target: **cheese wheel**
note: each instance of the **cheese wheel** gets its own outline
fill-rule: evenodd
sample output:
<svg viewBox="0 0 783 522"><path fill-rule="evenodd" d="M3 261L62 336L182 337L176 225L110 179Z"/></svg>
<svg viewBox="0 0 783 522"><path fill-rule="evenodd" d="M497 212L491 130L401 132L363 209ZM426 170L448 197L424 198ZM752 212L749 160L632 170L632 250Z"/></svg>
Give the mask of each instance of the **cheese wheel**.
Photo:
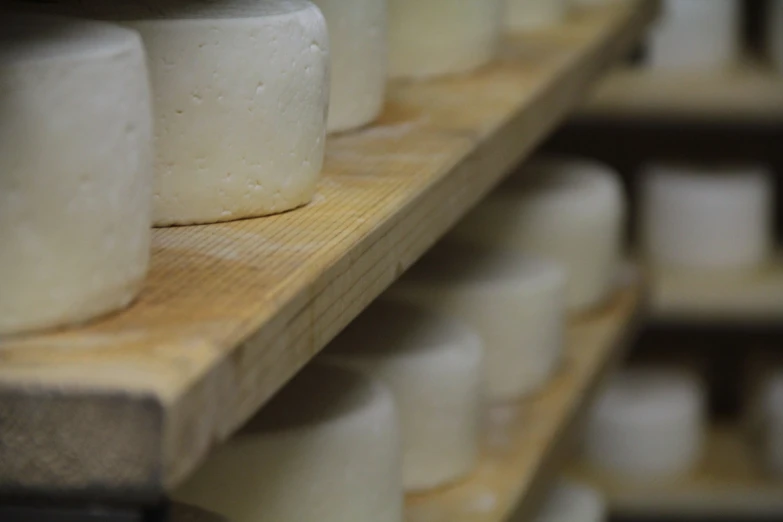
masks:
<svg viewBox="0 0 783 522"><path fill-rule="evenodd" d="M417 307L388 300L383 300L372 305L334 341L325 355L327 360L363 371L387 384L394 394L401 421L403 449L403 486L409 491L430 489L459 479L473 469L477 458L483 376L483 348L478 335L458 322Z"/></svg>
<svg viewBox="0 0 783 522"><path fill-rule="evenodd" d="M604 500L600 493L586 485L570 481L561 480L547 497L544 505L534 519L537 522L604 522L607 518L607 512Z"/></svg>
<svg viewBox="0 0 783 522"><path fill-rule="evenodd" d="M778 71L783 71L783 0L770 0L767 5L766 21L767 25L766 33L766 37L768 48L768 54Z"/></svg>
<svg viewBox="0 0 783 522"><path fill-rule="evenodd" d="M168 509L168 516L167 520L171 522L230 522L226 519L216 514L196 507L174 502Z"/></svg>
<svg viewBox="0 0 783 522"><path fill-rule="evenodd" d="M732 65L737 59L741 51L740 6L738 0L664 0L663 13L650 35L648 43L648 61L651 66L656 68L689 72L719 69Z"/></svg>
<svg viewBox="0 0 783 522"><path fill-rule="evenodd" d="M696 269L744 269L756 267L766 259L772 248L773 187L770 175L761 168L700 167L684 166L649 166L642 182L642 228L641 235L645 252L651 262L657 265Z"/></svg>
<svg viewBox="0 0 783 522"><path fill-rule="evenodd" d="M699 458L702 450L705 412L705 392L702 384L695 378L681 372L649 369L645 370L626 370L612 378L592 409L586 432L585 449L587 461L596 468L634 479L651 479L683 473L689 470Z"/></svg>
<svg viewBox="0 0 783 522"><path fill-rule="evenodd" d="M757 407L761 431L761 460L767 472L778 477L783 477L783 373L777 372L768 378L762 386L759 397L760 403Z"/></svg>
<svg viewBox="0 0 783 522"><path fill-rule="evenodd" d="M212 454L200 470L174 493L174 498L220 514L235 522L343 522L356 521L401 522L403 505L398 424L393 397L384 386L357 373L326 365L310 365L301 372L241 431Z"/></svg>
<svg viewBox="0 0 783 522"><path fill-rule="evenodd" d="M505 22L506 28L513 31L533 29L553 25L561 21L567 13L568 7L568 0L506 0L506 11Z"/></svg>
<svg viewBox="0 0 783 522"><path fill-rule="evenodd" d="M283 212L308 203L313 196L323 163L329 94L329 54L326 22L318 8L306 0L224 0L219 2L200 0L60 0L60 4L43 8L84 16L118 20L141 33L147 50L154 97L156 144L156 182L154 198L154 222L158 226L220 222Z"/></svg>
<svg viewBox="0 0 783 522"><path fill-rule="evenodd" d="M487 397L494 401L514 400L536 391L545 384L560 362L563 341L565 276L557 266L503 250L445 244L441 244L428 254L390 289L390 295L397 299L418 304L439 313L452 316L473 328L483 339L487 369Z"/></svg>
<svg viewBox="0 0 783 522"><path fill-rule="evenodd" d="M567 294L567 307L574 312L595 306L606 299L614 287L616 274L621 260L623 226L625 214L625 203L621 185L615 173L605 166L584 161L553 159L541 159L530 163L504 184L462 222L451 235L454 240L467 243L510 248L556 262L565 267L568 279Z"/></svg>
<svg viewBox="0 0 783 522"><path fill-rule="evenodd" d="M350 130L372 122L379 114L383 106L387 73L388 42L387 37L387 0L315 0L328 22L331 62L331 82L328 124L329 132Z"/></svg>
<svg viewBox="0 0 783 522"><path fill-rule="evenodd" d="M152 180L152 116L143 45L135 32L104 23L4 13L0 45L0 179L0 336L81 322L128 305L140 289L148 267L150 243Z"/></svg>
<svg viewBox="0 0 783 522"><path fill-rule="evenodd" d="M467 72L486 64L494 58L498 49L502 28L501 20L504 0L462 0L458 2L451 0L389 0L389 74L392 78L411 77L417 78Z"/></svg>

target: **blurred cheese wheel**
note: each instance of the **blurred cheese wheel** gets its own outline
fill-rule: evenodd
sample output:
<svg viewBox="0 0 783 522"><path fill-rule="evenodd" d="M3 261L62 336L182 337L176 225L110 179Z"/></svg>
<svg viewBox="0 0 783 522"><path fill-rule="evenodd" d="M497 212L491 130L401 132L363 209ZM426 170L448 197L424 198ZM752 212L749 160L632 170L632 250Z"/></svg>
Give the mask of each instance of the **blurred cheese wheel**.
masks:
<svg viewBox="0 0 783 522"><path fill-rule="evenodd" d="M400 522L403 516L403 505L397 416L392 395L383 385L354 372L326 365L310 365L301 372L235 436L212 453L201 469L174 493L175 498L225 516L233 522L336 522L357 521Z"/></svg>
<svg viewBox="0 0 783 522"><path fill-rule="evenodd" d="M699 460L702 451L705 413L705 392L702 382L684 372L648 369L644 370L625 370L610 379L602 395L598 397L588 420L585 444L586 459L594 467L620 476L638 479L648 479L685 473Z"/></svg>
<svg viewBox="0 0 783 522"><path fill-rule="evenodd" d="M479 336L459 322L411 305L382 300L372 305L347 328L330 346L324 356L327 360L362 371L388 385L395 397L401 422L403 447L403 482L405 489L410 491L430 489L457 480L472 470L477 459L483 379L483 349Z"/></svg>
<svg viewBox="0 0 783 522"><path fill-rule="evenodd" d="M567 13L568 7L568 0L506 0L506 9L505 24L507 29L514 31L531 29L553 25L561 21Z"/></svg>
<svg viewBox="0 0 783 522"><path fill-rule="evenodd" d="M570 481L561 480L548 495L544 505L535 517L533 522L603 522L607 517L605 502L599 492L585 485Z"/></svg>
<svg viewBox="0 0 783 522"><path fill-rule="evenodd" d="M565 279L562 271L556 266L508 251L450 244L442 244L437 246L396 283L389 291L394 298L420 305L442 314L451 316L473 328L482 338L486 353L488 398L495 401L516 399L536 391L545 384L559 364L562 352L564 328L564 302Z"/></svg>

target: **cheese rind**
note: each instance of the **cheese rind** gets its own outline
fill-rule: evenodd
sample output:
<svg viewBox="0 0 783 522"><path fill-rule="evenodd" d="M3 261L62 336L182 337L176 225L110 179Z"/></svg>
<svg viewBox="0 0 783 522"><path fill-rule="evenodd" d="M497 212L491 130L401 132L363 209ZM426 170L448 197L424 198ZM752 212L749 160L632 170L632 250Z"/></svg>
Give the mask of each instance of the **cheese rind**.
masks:
<svg viewBox="0 0 783 522"><path fill-rule="evenodd" d="M373 121L383 109L387 72L388 39L387 34L387 0L314 0L326 18L329 32L331 63L331 82L328 125L329 132L340 132L360 127Z"/></svg>
<svg viewBox="0 0 783 522"><path fill-rule="evenodd" d="M565 275L557 266L501 249L488 249L441 243L429 253L390 289L390 295L396 299L417 304L466 323L480 335L484 344L487 370L487 397L494 401L514 400L534 392L546 383L559 364L563 345Z"/></svg>
<svg viewBox="0 0 783 522"><path fill-rule="evenodd" d="M496 56L502 32L502 15L504 0L464 0L457 2L450 0L389 0L389 75L393 78L417 78L467 72L486 64Z"/></svg>
<svg viewBox="0 0 783 522"><path fill-rule="evenodd" d="M647 479L680 474L689 470L698 460L702 451L705 416L705 393L703 384L697 379L684 372L648 369L644 370L625 370L612 378L592 409L586 432L585 449L587 460L596 468L627 477Z"/></svg>
<svg viewBox="0 0 783 522"><path fill-rule="evenodd" d="M228 0L217 2L202 0L141 0L109 2L102 0L60 0L59 4L40 8L113 20L139 31L146 47L154 97L156 152L156 182L154 196L154 221L157 226L220 222L284 212L309 203L315 191L324 158L329 92L329 51L326 21L318 8L307 0Z"/></svg>
<svg viewBox="0 0 783 522"><path fill-rule="evenodd" d="M607 512L605 502L600 493L587 485L565 480L560 480L549 494L544 505L534 519L535 522L603 522L607 517Z"/></svg>
<svg viewBox="0 0 783 522"><path fill-rule="evenodd" d="M324 356L327 360L359 370L386 383L394 394L401 421L403 448L403 485L407 491L418 491L438 487L461 478L472 470L477 459L483 383L483 350L481 341L476 333L452 319L434 314L424 309L383 298L372 305L332 342Z"/></svg>
<svg viewBox="0 0 783 522"><path fill-rule="evenodd" d="M296 521L341 522L356 521L401 522L403 514L398 422L392 394L379 383L354 372L328 365L312 364L301 372L233 438L213 452L201 469L174 493L175 498L220 514L235 522L279 522Z"/></svg>
<svg viewBox="0 0 783 522"><path fill-rule="evenodd" d="M606 167L592 162L549 158L532 161L501 186L461 222L450 236L454 241L487 246L508 248L555 262L564 267L567 273L567 307L572 311L579 311L595 306L606 299L614 288L616 274L621 261L623 227L626 209L622 188L616 174Z"/></svg>
<svg viewBox="0 0 783 522"><path fill-rule="evenodd" d="M768 258L773 243L772 218L774 196L771 177L764 169L719 167L671 166L649 166L642 182L642 213L641 234L645 253L651 263L672 268L738 270L755 268Z"/></svg>
<svg viewBox="0 0 783 522"><path fill-rule="evenodd" d="M741 47L740 38L740 3L736 0L665 0L663 13L650 36L648 48L648 63L655 68L687 72L721 69L732 65L739 56Z"/></svg>
<svg viewBox="0 0 783 522"><path fill-rule="evenodd" d="M549 26L557 23L564 19L568 10L568 0L506 0L506 11L505 22L506 28L513 31L522 30L526 30Z"/></svg>
<svg viewBox="0 0 783 522"><path fill-rule="evenodd" d="M0 289L0 336L82 322L127 306L139 291L147 271L150 248L152 173L152 122L150 97L143 45L135 32L108 24L30 15L4 14L0 46L0 104L3 108L0 129Z"/></svg>

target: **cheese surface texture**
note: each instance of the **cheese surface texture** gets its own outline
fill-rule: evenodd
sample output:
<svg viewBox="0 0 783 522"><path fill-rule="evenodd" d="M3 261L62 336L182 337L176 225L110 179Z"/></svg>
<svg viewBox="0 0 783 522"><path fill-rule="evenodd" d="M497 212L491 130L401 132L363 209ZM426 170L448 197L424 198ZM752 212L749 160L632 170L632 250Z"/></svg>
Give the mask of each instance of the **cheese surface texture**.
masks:
<svg viewBox="0 0 783 522"><path fill-rule="evenodd" d="M0 231L0 336L82 322L128 305L141 288L149 262L152 184L152 121L150 96L142 42L135 32L104 23L5 13L0 46Z"/></svg>
<svg viewBox="0 0 783 522"><path fill-rule="evenodd" d="M213 452L201 469L174 493L175 498L217 513L235 522L401 522L403 511L398 424L393 396L381 384L352 371L326 365L310 364L284 388L234 437Z"/></svg>
<svg viewBox="0 0 783 522"><path fill-rule="evenodd" d="M473 469L478 454L483 375L483 351L481 341L477 334L455 320L434 314L424 309L382 298L371 306L334 340L324 355L327 360L359 370L386 383L394 394L401 422L403 455L403 483L406 490L415 491L438 487L461 478Z"/></svg>
<svg viewBox="0 0 783 522"><path fill-rule="evenodd" d="M721 69L733 64L739 56L741 49L740 2L736 0L665 0L663 4L663 13L651 34L647 51L648 63L653 67L686 72Z"/></svg>
<svg viewBox="0 0 783 522"><path fill-rule="evenodd" d="M331 93L329 107L328 130L334 132L349 130L372 122L379 114L383 107L387 74L388 41L387 36L387 0L315 0L316 5L320 8L326 19L329 32L329 44L331 59Z"/></svg>
<svg viewBox="0 0 783 522"><path fill-rule="evenodd" d="M611 378L592 410L588 423L585 444L586 459L595 467L619 475L642 479L650 479L687 472L699 459L702 451L705 413L705 392L703 383L686 373L666 370L649 369L645 370L626 370Z"/></svg>
<svg viewBox="0 0 783 522"><path fill-rule="evenodd" d="M568 279L567 304L569 310L578 311L597 305L611 294L621 258L623 224L625 216L625 203L622 189L615 173L602 165L584 161L557 159L538 159L523 166L520 171L502 185L460 223L451 236L454 240L471 244L508 248L558 263L566 270Z"/></svg>
<svg viewBox="0 0 783 522"><path fill-rule="evenodd" d="M773 189L771 177L764 169L719 167L676 166L656 165L648 168L642 181L642 237L645 253L652 264L676 268L739 269L754 268L766 260L772 248L773 238Z"/></svg>
<svg viewBox="0 0 783 522"><path fill-rule="evenodd" d="M535 518L533 522L604 522L607 518L607 511L604 499L598 491L586 485L566 480L560 480L549 494L542 508Z"/></svg>
<svg viewBox="0 0 783 522"><path fill-rule="evenodd" d="M440 244L432 250L389 290L393 298L420 305L463 322L478 333L484 344L487 369L487 397L494 401L514 400L532 393L545 384L560 362L563 341L565 276L558 267L508 251L446 244Z"/></svg>
<svg viewBox="0 0 783 522"><path fill-rule="evenodd" d="M389 0L389 74L392 78L437 76L470 71L491 61L496 56L502 31L502 17L505 0Z"/></svg>
<svg viewBox="0 0 783 522"><path fill-rule="evenodd" d="M329 94L329 56L327 24L317 6L305 0L229 0L217 2L208 0L119 0L113 3L102 0L59 0L58 5L45 7L74 15L114 20L139 31L146 47L154 97L156 149L156 183L154 195L154 219L156 225L211 223L272 214L293 209L309 202L314 194L323 162Z"/></svg>
<svg viewBox="0 0 783 522"><path fill-rule="evenodd" d="M506 0L506 8L505 25L510 30L523 30L549 26L557 23L564 19L568 10L568 0Z"/></svg>

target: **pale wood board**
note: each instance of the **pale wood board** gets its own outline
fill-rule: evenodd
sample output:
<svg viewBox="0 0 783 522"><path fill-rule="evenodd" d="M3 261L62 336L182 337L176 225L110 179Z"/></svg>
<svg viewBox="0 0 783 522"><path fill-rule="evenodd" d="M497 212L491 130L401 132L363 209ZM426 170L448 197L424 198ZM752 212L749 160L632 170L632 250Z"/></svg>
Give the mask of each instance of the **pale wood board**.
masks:
<svg viewBox="0 0 783 522"><path fill-rule="evenodd" d="M581 117L608 118L663 119L671 120L685 119L708 122L718 120L762 122L778 123L783 117L783 74L774 71L771 67L749 61L745 61L731 68L714 72L686 73L643 68L624 68L614 71L601 81L578 113Z"/></svg>
<svg viewBox="0 0 783 522"><path fill-rule="evenodd" d="M559 372L539 395L528 401L492 408L487 420L488 426L477 470L463 481L438 491L408 496L406 522L502 522L508 520L530 520L539 508L570 450L572 439L581 417L606 373L620 360L634 333L641 302L639 284L624 287L604 308L571 322L568 331L563 365Z"/></svg>
<svg viewBox="0 0 783 522"><path fill-rule="evenodd" d="M583 11L562 26L534 34L508 38L497 62L472 74L426 82L392 84L386 109L378 124L356 133L330 138L323 180L312 205L275 217L221 224L155 230L151 271L141 296L129 310L69 331L0 342L0 493L26 492L153 497L182 481L216 444L226 439L329 341L491 189L577 105L589 85L640 38L658 8L655 0L636 0Z"/></svg>
<svg viewBox="0 0 783 522"><path fill-rule="evenodd" d="M743 274L738 274L666 270L662 268L648 269L652 318L660 321L697 323L718 322L744 324L759 323L771 323L783 321L783 256L779 253L763 267Z"/></svg>
<svg viewBox="0 0 783 522"><path fill-rule="evenodd" d="M568 474L594 485L605 493L612 514L626 516L662 517L669 516L685 518L690 516L708 518L774 517L779 520L783 515L783 482L770 479L763 473L760 461L740 429L733 426L718 426L711 429L707 435L705 451L702 461L690 474L677 478L647 483L613 477L591 469L584 463L576 464Z"/></svg>

